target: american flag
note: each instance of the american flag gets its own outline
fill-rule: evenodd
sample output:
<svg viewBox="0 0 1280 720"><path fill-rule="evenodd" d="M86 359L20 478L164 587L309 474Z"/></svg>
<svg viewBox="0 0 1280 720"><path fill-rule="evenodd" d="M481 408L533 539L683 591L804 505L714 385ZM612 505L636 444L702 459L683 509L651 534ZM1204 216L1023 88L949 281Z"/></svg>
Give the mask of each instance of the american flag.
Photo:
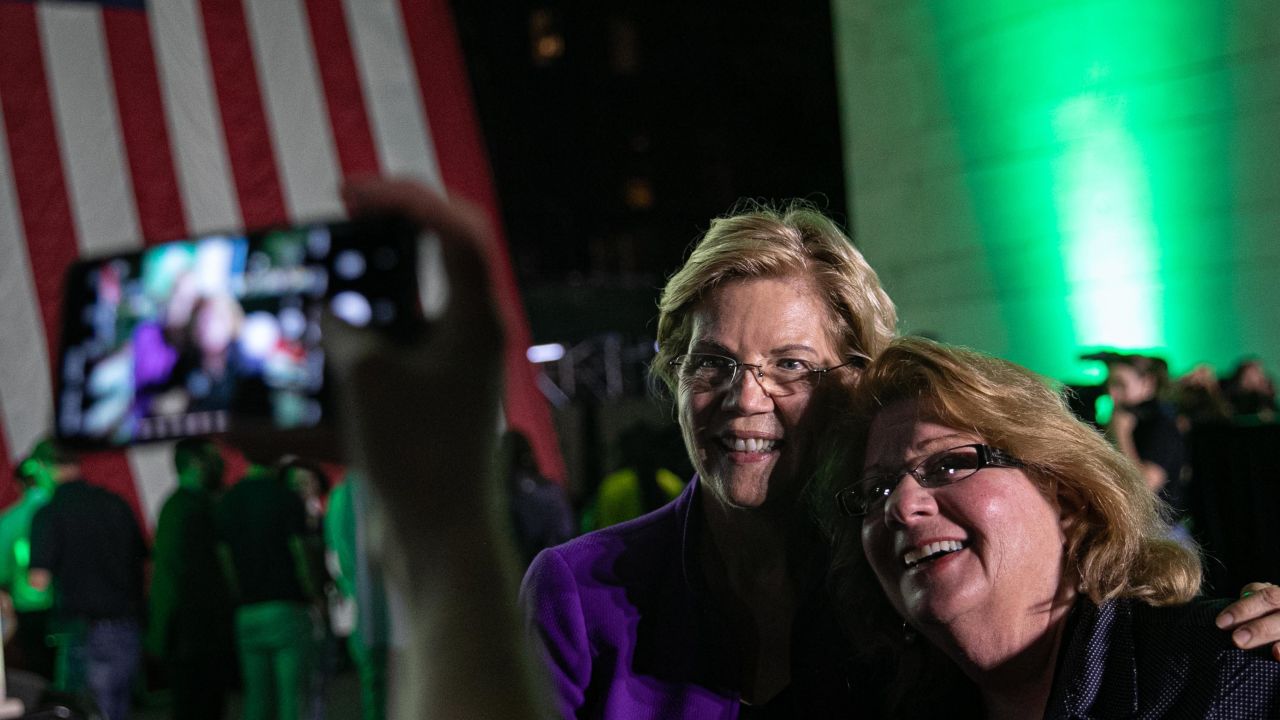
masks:
<svg viewBox="0 0 1280 720"><path fill-rule="evenodd" d="M342 215L338 189L344 177L377 173L413 176L483 205L498 227L497 207L459 46L446 0L104 0L97 2L0 1L0 337L0 468L10 469L52 425L52 362L56 359L63 273L76 256L107 254L202 232L247 228ZM508 328L506 408L508 424L529 434L545 474L564 477L550 416L525 356L530 337L506 251L492 263L498 301ZM84 460L85 477L122 494L149 525L175 482L169 444L92 455ZM16 492L8 478L0 482L0 506L12 500Z"/></svg>

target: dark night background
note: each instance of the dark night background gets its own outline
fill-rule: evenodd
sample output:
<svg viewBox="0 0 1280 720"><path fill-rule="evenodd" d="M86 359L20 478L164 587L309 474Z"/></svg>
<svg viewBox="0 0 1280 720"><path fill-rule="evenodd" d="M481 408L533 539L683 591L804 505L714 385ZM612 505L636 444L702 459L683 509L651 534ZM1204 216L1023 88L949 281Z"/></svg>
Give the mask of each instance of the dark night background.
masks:
<svg viewBox="0 0 1280 720"><path fill-rule="evenodd" d="M844 223L846 214L830 13L827 0L802 0L787 3L533 2L526 0L471 0L454 5L503 213L506 233L536 342L576 342L605 333L652 337L657 291L711 219L729 210L740 199L807 198Z"/></svg>

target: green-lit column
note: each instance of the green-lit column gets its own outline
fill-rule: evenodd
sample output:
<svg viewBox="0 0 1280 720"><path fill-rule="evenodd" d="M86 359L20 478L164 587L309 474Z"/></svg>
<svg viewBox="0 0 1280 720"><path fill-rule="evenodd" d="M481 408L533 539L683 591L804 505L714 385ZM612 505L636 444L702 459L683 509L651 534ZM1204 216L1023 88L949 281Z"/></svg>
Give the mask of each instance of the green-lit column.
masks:
<svg viewBox="0 0 1280 720"><path fill-rule="evenodd" d="M1082 350L1109 347L1158 351L1178 370L1205 359L1223 370L1245 351L1280 360L1280 213L1280 142L1280 33L1275 33L1275 6L1262 2L1203 0L1040 2L1004 0L833 1L855 234L901 308L905 328L992 351L1064 380L1084 381L1098 369L1077 359Z"/></svg>

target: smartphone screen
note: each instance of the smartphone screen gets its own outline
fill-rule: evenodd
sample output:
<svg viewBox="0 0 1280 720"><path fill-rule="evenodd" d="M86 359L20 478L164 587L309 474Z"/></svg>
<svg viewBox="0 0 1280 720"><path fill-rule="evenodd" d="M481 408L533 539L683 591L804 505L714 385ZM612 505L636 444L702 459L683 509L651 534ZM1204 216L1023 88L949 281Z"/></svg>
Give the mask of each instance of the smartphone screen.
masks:
<svg viewBox="0 0 1280 720"><path fill-rule="evenodd" d="M416 314L416 235L400 223L383 219L352 222L318 223L239 234L216 234L153 246L141 251L74 264L67 278L56 416L59 437L84 445L113 446L226 432L232 425L290 430L315 427L331 419L319 320L326 305L351 324L397 328Z"/></svg>

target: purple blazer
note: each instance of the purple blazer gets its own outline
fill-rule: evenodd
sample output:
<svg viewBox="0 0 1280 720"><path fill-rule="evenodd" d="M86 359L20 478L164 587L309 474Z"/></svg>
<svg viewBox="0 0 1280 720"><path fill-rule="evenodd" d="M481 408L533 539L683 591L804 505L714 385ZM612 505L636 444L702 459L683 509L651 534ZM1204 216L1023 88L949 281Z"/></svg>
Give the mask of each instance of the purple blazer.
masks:
<svg viewBox="0 0 1280 720"><path fill-rule="evenodd" d="M696 550L702 523L697 476L674 502L642 517L585 535L540 553L529 568L520 592L530 629L542 644L562 715L567 718L737 718L742 710L738 686L741 650L713 607L708 607ZM818 586L813 593L817 607L799 612L793 628L792 686L772 702L742 714L763 716L850 717L860 714L850 707L847 676L849 649L824 602L827 594Z"/></svg>

